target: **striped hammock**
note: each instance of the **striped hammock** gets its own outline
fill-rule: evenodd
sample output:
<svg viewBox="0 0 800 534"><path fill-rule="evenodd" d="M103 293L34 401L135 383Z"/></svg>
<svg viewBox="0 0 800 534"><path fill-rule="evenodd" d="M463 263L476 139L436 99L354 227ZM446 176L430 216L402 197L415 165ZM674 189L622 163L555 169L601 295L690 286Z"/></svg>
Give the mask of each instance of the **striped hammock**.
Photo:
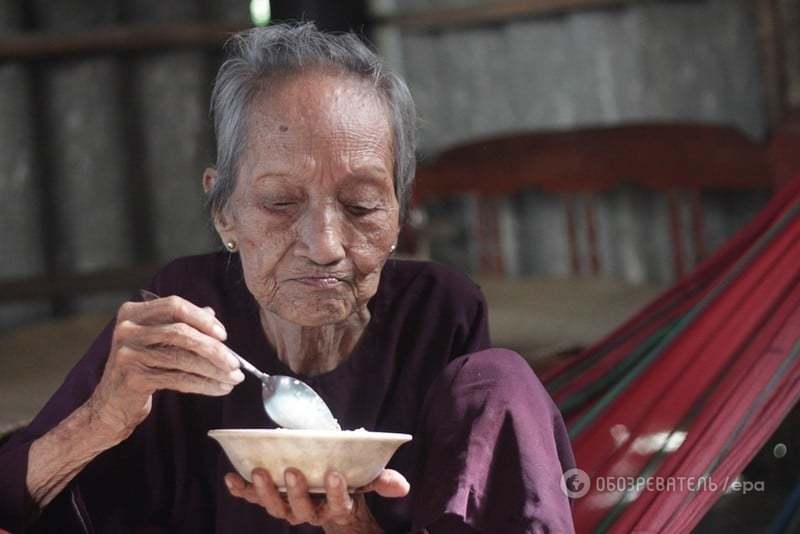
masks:
<svg viewBox="0 0 800 534"><path fill-rule="evenodd" d="M561 409L570 432L578 467L589 475L588 493L573 501L577 532L689 532L737 477L800 398L800 176L780 190L765 209L716 254L612 334L573 359L542 374L542 380Z"/></svg>

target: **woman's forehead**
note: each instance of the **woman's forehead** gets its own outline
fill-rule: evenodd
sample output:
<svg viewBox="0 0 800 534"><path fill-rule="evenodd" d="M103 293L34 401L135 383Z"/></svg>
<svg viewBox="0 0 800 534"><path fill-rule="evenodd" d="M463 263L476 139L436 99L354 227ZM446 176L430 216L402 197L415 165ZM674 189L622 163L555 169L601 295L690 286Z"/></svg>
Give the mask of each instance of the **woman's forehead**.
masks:
<svg viewBox="0 0 800 534"><path fill-rule="evenodd" d="M369 82L347 75L318 70L292 75L287 78L269 82L255 99L248 111L251 127L255 130L267 130L261 133L285 134L290 130L296 134L320 134L330 130L345 130L349 129L366 130L391 139L390 122L386 107L374 87Z"/></svg>
<svg viewBox="0 0 800 534"><path fill-rule="evenodd" d="M393 154L391 129L385 107L373 88L363 81L323 74L319 76L305 75L293 77L262 92L250 108L247 146L243 154L242 169L247 175L257 171L289 174L306 166L316 168L329 166L350 169L356 174L363 168L383 168L391 179Z"/></svg>

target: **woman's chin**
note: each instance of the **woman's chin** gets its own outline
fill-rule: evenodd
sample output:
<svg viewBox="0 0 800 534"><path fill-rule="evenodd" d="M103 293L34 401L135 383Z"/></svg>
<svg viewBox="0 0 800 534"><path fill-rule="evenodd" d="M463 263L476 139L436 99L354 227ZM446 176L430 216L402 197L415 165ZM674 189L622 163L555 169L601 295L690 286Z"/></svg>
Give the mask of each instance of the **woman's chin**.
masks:
<svg viewBox="0 0 800 534"><path fill-rule="evenodd" d="M320 327L340 323L347 319L351 312L352 308L350 303L339 300L326 301L300 304L296 303L287 309L279 309L275 310L276 314L285 320L304 327Z"/></svg>

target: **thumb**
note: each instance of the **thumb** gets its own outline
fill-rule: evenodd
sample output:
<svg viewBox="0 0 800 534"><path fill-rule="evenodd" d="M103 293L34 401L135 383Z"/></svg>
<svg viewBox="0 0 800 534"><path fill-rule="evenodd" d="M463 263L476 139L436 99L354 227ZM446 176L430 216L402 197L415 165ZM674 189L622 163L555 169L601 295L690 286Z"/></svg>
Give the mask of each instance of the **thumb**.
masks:
<svg viewBox="0 0 800 534"><path fill-rule="evenodd" d="M359 489L365 493L372 491L383 497L390 498L397 498L406 496L410 490L410 484L402 474L397 471L389 469L384 469L376 479Z"/></svg>

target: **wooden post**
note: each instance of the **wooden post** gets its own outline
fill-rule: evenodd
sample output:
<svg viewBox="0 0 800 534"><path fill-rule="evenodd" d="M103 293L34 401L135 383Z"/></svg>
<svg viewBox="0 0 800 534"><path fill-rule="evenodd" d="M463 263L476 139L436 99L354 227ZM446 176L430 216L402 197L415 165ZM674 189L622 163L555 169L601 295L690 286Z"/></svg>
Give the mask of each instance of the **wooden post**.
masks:
<svg viewBox="0 0 800 534"><path fill-rule="evenodd" d="M683 240L683 226L681 220L681 215L680 196L678 191L674 189L670 189L666 191L668 207L668 213L669 231L672 243L674 273L676 281L682 279L686 272L685 255Z"/></svg>
<svg viewBox="0 0 800 534"><path fill-rule="evenodd" d="M44 85L44 64L33 64L26 67L29 81L30 95L28 113L31 123L33 149L32 171L37 180L42 253L44 261L46 280L53 280L66 269L67 256L63 246L65 239L65 227L59 222L63 219L61 211L62 206L57 201L55 189L55 178L57 174L52 151L53 140L51 131L47 124L47 119L50 109L50 101L47 97ZM52 295L49 300L51 312L54 316L64 316L72 311L70 300L58 295ZM29 30L36 27L33 5L29 2L22 2L23 26Z"/></svg>
<svg viewBox="0 0 800 534"><path fill-rule="evenodd" d="M786 82L784 40L779 7L776 0L756 0L756 5L762 54L762 66L764 89L770 131L774 130L780 123L786 110Z"/></svg>
<svg viewBox="0 0 800 534"><path fill-rule="evenodd" d="M586 195L585 214L586 220L587 240L589 259L590 271L593 276L598 276L600 271L599 250L597 234L597 222L595 206L596 195L591 191L588 191Z"/></svg>
<svg viewBox="0 0 800 534"><path fill-rule="evenodd" d="M691 208L690 206L691 227L694 245L694 255L692 268L704 259L706 254L704 236L702 194L699 187L693 187L690 191L690 196Z"/></svg>
<svg viewBox="0 0 800 534"><path fill-rule="evenodd" d="M576 219L575 192L567 192L562 194L562 198L564 207L566 230L572 275L575 276L580 274L580 263L577 239Z"/></svg>

